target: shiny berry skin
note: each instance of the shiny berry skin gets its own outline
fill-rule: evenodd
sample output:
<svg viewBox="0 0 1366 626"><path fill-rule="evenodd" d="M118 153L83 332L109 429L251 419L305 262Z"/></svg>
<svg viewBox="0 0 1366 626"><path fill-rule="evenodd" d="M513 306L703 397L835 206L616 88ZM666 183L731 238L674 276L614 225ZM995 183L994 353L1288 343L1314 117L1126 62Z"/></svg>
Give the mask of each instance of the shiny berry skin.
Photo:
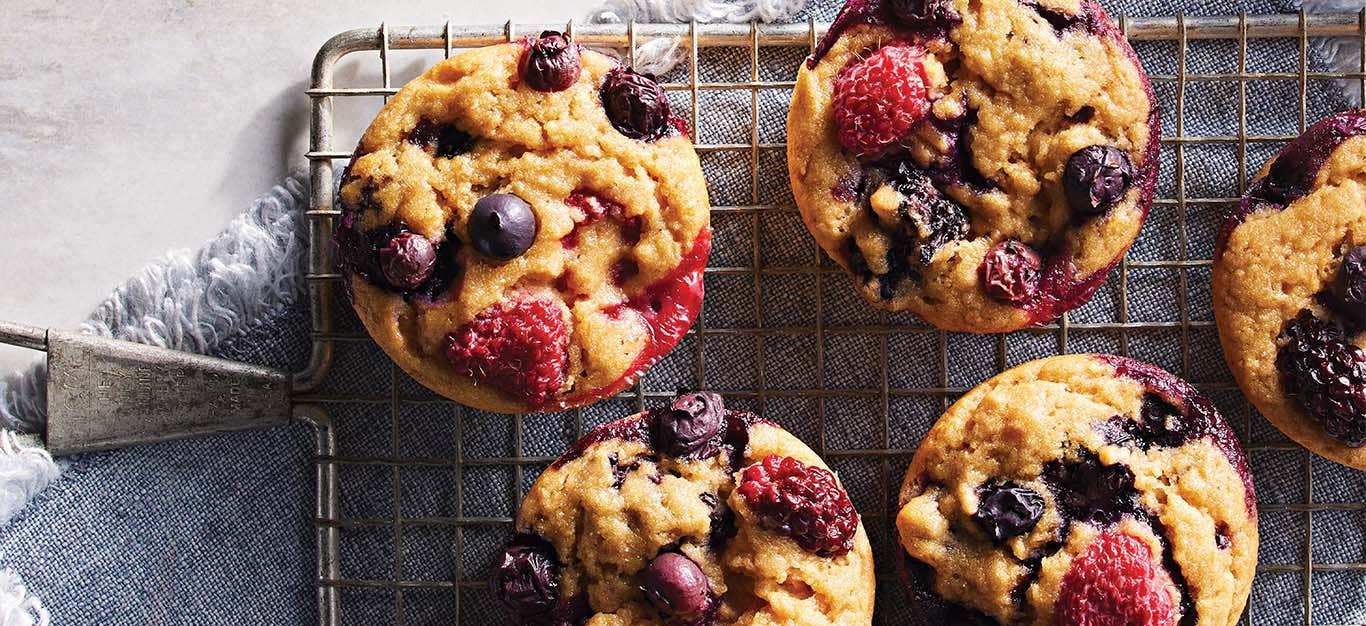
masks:
<svg viewBox="0 0 1366 626"><path fill-rule="evenodd" d="M1366 351L1350 343L1337 323L1316 317L1311 311L1305 310L1289 322L1284 333L1287 342L1278 350L1276 364L1287 394L1295 398L1300 406L1321 424L1327 433L1350 447L1359 447L1366 443Z"/></svg>
<svg viewBox="0 0 1366 626"><path fill-rule="evenodd" d="M1338 310L1358 327L1366 327L1366 246L1358 246L1348 250L1345 254L1337 275L1335 290L1338 300Z"/></svg>
<svg viewBox="0 0 1366 626"><path fill-rule="evenodd" d="M564 319L559 305L543 299L526 299L490 307L447 337L446 356L458 373L495 388L509 395L524 399L530 408L542 407L566 382L567 336Z"/></svg>
<svg viewBox="0 0 1366 626"><path fill-rule="evenodd" d="M600 96L608 118L613 127L627 137L649 141L664 136L672 127L670 123L670 106L664 91L651 75L637 73L630 68L620 67L609 72L603 83Z"/></svg>
<svg viewBox="0 0 1366 626"><path fill-rule="evenodd" d="M520 75L525 83L534 90L542 92L556 92L566 90L577 81L580 75L582 66L579 46L561 33L554 31L544 31L539 39L529 40L520 59L519 66Z"/></svg>
<svg viewBox="0 0 1366 626"><path fill-rule="evenodd" d="M658 409L652 412L654 417L654 444L659 450L674 456L687 456L705 450L724 425L725 411L721 398L717 394L705 392L683 394L673 400L668 409Z"/></svg>
<svg viewBox="0 0 1366 626"><path fill-rule="evenodd" d="M1079 150L1070 157L1064 169L1063 186L1070 208L1079 215L1090 216L1103 213L1124 197L1133 179L1133 169L1128 153L1112 146L1093 145Z"/></svg>
<svg viewBox="0 0 1366 626"><path fill-rule="evenodd" d="M688 557L678 553L668 552L659 555L651 561L644 574L643 590L654 607L676 622L695 623L706 616L715 607L709 580L700 567Z"/></svg>
<svg viewBox="0 0 1366 626"><path fill-rule="evenodd" d="M913 125L924 117L929 108L922 50L902 45L890 45L879 49L860 62L852 64L841 71L834 83L834 117L840 144L857 156L877 156L901 142L909 133Z"/></svg>
<svg viewBox="0 0 1366 626"><path fill-rule="evenodd" d="M431 241L419 234L408 232L401 232L389 240L388 244L378 250L381 271L387 281L393 286L402 290L417 290L431 275L436 261L436 250Z"/></svg>
<svg viewBox="0 0 1366 626"><path fill-rule="evenodd" d="M518 536L496 555L492 567L490 586L509 623L519 625L541 624L549 620L559 600L560 568L552 547L541 538L530 536Z"/></svg>
<svg viewBox="0 0 1366 626"><path fill-rule="evenodd" d="M1174 626L1180 618L1173 581L1146 543L1139 539L1115 531L1100 534L1073 562L1060 583L1056 607L1057 623L1061 626Z"/></svg>
<svg viewBox="0 0 1366 626"><path fill-rule="evenodd" d="M1037 523L1044 512L1045 502L1040 494L1030 489L1009 483L984 485L978 489L979 500L978 509L971 517L997 543L1001 543L1010 538L1028 533Z"/></svg>
<svg viewBox="0 0 1366 626"><path fill-rule="evenodd" d="M1031 247L1015 239L1006 239L994 245L986 254L980 266L980 277L986 294L993 299L1016 306L1020 306L1030 303L1036 296L1040 275L1041 257Z"/></svg>
<svg viewBox="0 0 1366 626"><path fill-rule="evenodd" d="M482 198L476 203L469 219L468 234L474 248L485 256L505 262L520 255L533 245L538 228L537 217L527 202L512 194L493 194Z"/></svg>
<svg viewBox="0 0 1366 626"><path fill-rule="evenodd" d="M851 551L859 522L858 516L847 494L830 471L805 464L795 458L768 455L758 463L745 469L736 490L756 515L762 527L792 537L803 549L824 557L841 556Z"/></svg>
<svg viewBox="0 0 1366 626"><path fill-rule="evenodd" d="M953 10L951 0L888 0L887 5L892 17L898 22L907 26L919 28L939 23L956 22L960 20L960 16Z"/></svg>
<svg viewBox="0 0 1366 626"><path fill-rule="evenodd" d="M468 152L473 144L473 138L451 124L439 124L423 117L408 135L406 141L419 146L440 158L451 158Z"/></svg>

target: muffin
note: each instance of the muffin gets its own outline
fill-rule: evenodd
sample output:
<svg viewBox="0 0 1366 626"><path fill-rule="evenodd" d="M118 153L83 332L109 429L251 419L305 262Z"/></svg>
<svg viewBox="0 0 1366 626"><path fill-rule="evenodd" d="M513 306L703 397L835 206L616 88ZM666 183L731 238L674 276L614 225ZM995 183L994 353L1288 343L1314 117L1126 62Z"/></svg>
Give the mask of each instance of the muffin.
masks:
<svg viewBox="0 0 1366 626"><path fill-rule="evenodd" d="M1258 530L1255 494L1242 449L1215 407L1182 380L1154 366L1118 356L1069 355L1033 361L1004 372L968 392L937 421L917 451L902 486L896 524L901 552L900 570L918 616L927 624L1025 624L1074 626L1099 624L1231 626L1239 622L1256 569Z"/></svg>
<svg viewBox="0 0 1366 626"><path fill-rule="evenodd" d="M911 311L941 329L984 333L1003 332L1050 321L1087 301L1125 254L1146 218L1156 178L1160 129L1152 89L1133 52L1100 6L1091 0L980 0L849 0L815 52L800 69L788 118L788 166L793 192L805 224L828 255L852 275L857 288L874 306L893 311Z"/></svg>
<svg viewBox="0 0 1366 626"><path fill-rule="evenodd" d="M458 53L406 85L385 105L361 139L340 187L339 263L355 309L370 335L401 368L422 384L458 402L485 410L512 413L582 406L625 389L674 346L696 319L702 299L702 276L710 248L709 198L696 153L658 83L600 54L584 50L563 36L549 31L540 37Z"/></svg>
<svg viewBox="0 0 1366 626"><path fill-rule="evenodd" d="M524 499L516 519L515 536L494 561L491 588L510 625L585 624L589 626L759 624L855 626L871 624L875 581L869 543L858 515L840 483L815 453L779 426L751 414L726 409L714 393L681 394L669 405L596 427L540 475Z"/></svg>
<svg viewBox="0 0 1366 626"><path fill-rule="evenodd" d="M1263 415L1291 439L1327 458L1358 469L1366 469L1366 334L1366 205L1366 188L1361 181L1366 165L1366 113L1351 110L1318 122L1277 153L1251 184L1237 208L1228 215L1217 243L1212 275L1212 299L1219 336L1228 363L1242 391Z"/></svg>

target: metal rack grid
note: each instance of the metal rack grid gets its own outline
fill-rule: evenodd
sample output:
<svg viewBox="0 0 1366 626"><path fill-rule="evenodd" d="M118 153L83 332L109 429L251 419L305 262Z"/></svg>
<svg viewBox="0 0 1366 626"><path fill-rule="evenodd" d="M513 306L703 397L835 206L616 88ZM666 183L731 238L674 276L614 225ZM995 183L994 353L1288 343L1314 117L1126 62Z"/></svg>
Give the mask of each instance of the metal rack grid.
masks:
<svg viewBox="0 0 1366 626"><path fill-rule="evenodd" d="M806 422L770 414L803 437L841 473L864 516L877 555L887 555L893 491L919 437L907 435L908 419L921 433L953 399L986 376L962 374L961 345L985 342L994 358L987 375L1019 362L1018 345L1046 343L1045 352L1091 351L1138 352L1163 337L1179 337L1179 353L1166 365L1214 397L1238 432L1254 464L1289 468L1288 495L1267 500L1264 474L1258 471L1262 516L1284 516L1303 522L1303 537L1263 536L1262 563L1244 624L1330 623L1338 612L1316 595L1315 576L1366 576L1366 562L1316 562L1314 516L1364 515L1364 502L1315 500L1315 467L1324 464L1265 425L1226 375L1209 375L1204 354L1214 330L1202 295L1191 290L1208 272L1209 256L1191 248L1191 231L1236 200L1261 158L1248 154L1277 147L1297 133L1249 131L1248 89L1266 81L1294 81L1298 100L1294 132L1311 121L1307 96L1314 82L1366 77L1366 59L1357 73L1312 72L1307 61L1311 37L1350 37L1366 52L1366 10L1355 14L1139 18L1118 20L1132 42L1159 42L1175 59L1175 71L1151 76L1164 109L1163 168L1174 168L1174 188L1159 193L1143 237L1156 227L1175 229L1175 247L1164 253L1130 254L1104 290L1115 304L1111 320L1078 320L1076 311L1054 324L990 338L946 333L902 317L859 308L854 321L830 319L853 293L843 272L831 264L805 232L801 260L773 264L761 244L771 225L796 219L789 195L765 202L767 185L786 189L785 168L772 175L759 163L782 158L785 143L760 140L760 93L790 91L794 82L761 77L761 56L784 47L805 55L825 29L822 24L762 25L517 25L358 29L339 34L320 48L312 75L310 249L309 274L314 342L309 368L296 377L296 411L317 426L317 595L320 623L432 623L488 621L488 600L479 563L488 561L493 547L474 538L509 534L514 508L535 474L559 452L523 436L529 416L502 417L511 453L475 458L465 448L488 424L469 424L472 412L421 390L388 361L357 387L341 392L327 388L350 350L378 354L341 297L330 238L333 217L334 163L349 159L351 146L334 143L334 108L342 99L382 99L398 91L390 79L397 50L430 50L449 56L455 49L494 44L546 29L564 29L585 45L624 47L632 64L637 45L654 38L677 38L686 52L685 69L665 89L683 98L698 153L745 160L751 178L747 200L713 207L713 221L750 234L743 262L715 258L707 270L709 305L728 288L753 288L753 324L721 324L705 314L675 351L692 359L687 376L704 389L721 381L708 377L706 344L748 342L754 353L754 385L722 391L727 400L761 410L806 406ZM1204 82L1236 88L1237 133L1186 134L1186 94ZM730 91L748 97L752 123L747 141L706 143L699 94ZM1210 197L1188 196L1187 159L1209 145L1236 151L1236 191ZM811 324L765 323L766 279L778 275L811 281ZM813 383L778 389L764 363L773 338L802 338L814 352ZM671 386L643 384L601 405L618 413L598 418L589 407L561 417L567 442L598 422L670 396ZM451 419L450 446L433 456L415 453L404 419L414 409L446 412ZM847 340L875 343L877 379L861 385L829 384L833 370L844 368L836 347ZM447 534L437 578L413 575L404 545L430 528ZM1176 314L1152 319L1135 311L1130 296L1139 275L1151 275L1144 285L1175 283ZM1248 71L1250 42L1280 39L1298 49L1298 68L1267 72ZM454 491L439 494L441 514L426 514L427 506L409 507L407 476L418 471L440 471ZM889 355L907 337L934 354L915 366L937 371L937 380L905 386ZM1188 68L1190 50L1206 39L1233 42L1237 57L1233 71L1212 72ZM748 49L747 78L711 81L700 57L712 48ZM510 504L500 515L469 511L470 481L487 490L491 475L511 481ZM1257 597L1264 578L1280 576L1303 595L1292 612L1269 614ZM338 68L348 55L377 52L381 85L350 85ZM389 503L345 504L354 477L392 491ZM349 572L348 548L370 561L386 561L387 575ZM893 623L897 599L882 586L878 623ZM352 450L347 432L387 431L389 436ZM848 401L869 410L846 422ZM850 431L861 431L863 445L844 445ZM890 582L883 556L878 579ZM1268 545L1287 556L1268 560Z"/></svg>

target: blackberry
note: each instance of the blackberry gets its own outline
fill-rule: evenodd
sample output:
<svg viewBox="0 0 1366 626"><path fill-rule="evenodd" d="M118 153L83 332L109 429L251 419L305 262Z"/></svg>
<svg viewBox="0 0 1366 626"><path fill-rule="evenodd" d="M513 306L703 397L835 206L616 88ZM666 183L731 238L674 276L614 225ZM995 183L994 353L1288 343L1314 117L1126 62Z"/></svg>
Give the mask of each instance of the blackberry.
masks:
<svg viewBox="0 0 1366 626"><path fill-rule="evenodd" d="M923 171L903 161L898 166L892 181L893 186L907 199L902 208L905 219L905 234L914 239L910 261L924 267L938 250L951 241L966 238L969 232L968 216L962 207L942 194L934 185L929 176Z"/></svg>
<svg viewBox="0 0 1366 626"><path fill-rule="evenodd" d="M1287 341L1278 351L1276 364L1286 391L1312 416L1320 423L1328 434L1352 447L1359 447L1366 443L1366 352L1348 342L1341 327L1335 322L1319 318L1307 310L1303 310L1289 322L1283 334Z"/></svg>
<svg viewBox="0 0 1366 626"><path fill-rule="evenodd" d="M1104 465L1095 453L1085 449L1077 460L1054 460L1045 464L1041 479L1053 491L1059 510L1065 519L1101 526L1108 526L1118 522L1125 514L1138 515L1140 511L1137 492L1134 486L1134 474L1124 465Z"/></svg>

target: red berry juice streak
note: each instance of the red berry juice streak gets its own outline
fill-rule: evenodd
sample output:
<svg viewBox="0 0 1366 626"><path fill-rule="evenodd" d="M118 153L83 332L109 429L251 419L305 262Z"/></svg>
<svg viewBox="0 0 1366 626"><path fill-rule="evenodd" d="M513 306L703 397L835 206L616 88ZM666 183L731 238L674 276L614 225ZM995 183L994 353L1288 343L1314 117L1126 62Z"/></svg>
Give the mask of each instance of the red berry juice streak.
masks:
<svg viewBox="0 0 1366 626"><path fill-rule="evenodd" d="M1229 213L1218 234L1215 250L1216 260L1221 256L1231 232L1257 209L1274 206L1284 209L1286 205L1308 193L1324 164L1336 149L1350 138L1366 134L1366 112L1354 110L1336 114L1316 123L1294 140L1277 152L1267 175L1257 180L1247 189L1238 206Z"/></svg>
<svg viewBox="0 0 1366 626"><path fill-rule="evenodd" d="M697 319L704 295L703 276L711 248L711 230L708 225L694 239L693 247L672 272L643 290L620 307L636 310L645 322L650 336L645 346L619 379L597 390L568 398L563 404L578 404L611 396L630 386L645 371L672 349Z"/></svg>
<svg viewBox="0 0 1366 626"><path fill-rule="evenodd" d="M1254 521L1257 517L1255 490L1248 463L1234 433L1212 402L1196 391L1189 383L1159 367L1138 360L1116 355L1098 354L1092 356L1114 368L1116 375L1134 380L1144 386L1145 390L1158 396L1187 414L1192 414L1209 425L1208 431L1213 443L1225 456L1239 475L1245 487L1245 504L1247 512Z"/></svg>
<svg viewBox="0 0 1366 626"><path fill-rule="evenodd" d="M1072 250L1064 249L1049 256L1045 261L1039 285L1040 298L1026 307L1032 323L1041 324L1053 321L1064 313L1085 303L1106 280L1115 267L1122 261L1132 241L1105 266L1098 269L1085 278L1078 278L1072 262ZM1144 221L1149 211L1157 180L1161 131L1159 110L1151 84L1146 74L1139 73L1145 95L1150 105L1148 121L1149 138L1142 157L1137 181L1139 196L1136 205L1140 212L1139 223ZM1089 17L1084 23L1087 31L1096 36L1114 41L1136 68L1142 66L1136 54L1124 38L1123 34L1100 5L1091 0L1082 2L1082 9ZM1107 219L1103 216L1095 219Z"/></svg>
<svg viewBox="0 0 1366 626"><path fill-rule="evenodd" d="M1032 324L1048 323L1089 300L1127 253L1128 245L1111 262L1084 278L1078 278L1072 262L1072 250L1062 249L1048 256L1043 263L1037 299L1024 307ZM940 21L918 28L910 28L892 19L885 0L849 0L839 14L807 62L808 67L814 67L829 50L844 31L859 24L884 25L912 39L947 38L955 23ZM1150 137L1141 160L1138 176L1140 223L1146 218L1154 193L1158 170L1158 152L1160 145L1160 117L1152 86L1146 75L1139 73L1144 92L1150 104L1148 122ZM1119 29L1100 5L1092 0L1084 0L1081 4L1082 15L1075 27L1095 36L1113 41L1136 67L1141 67L1141 63Z"/></svg>

